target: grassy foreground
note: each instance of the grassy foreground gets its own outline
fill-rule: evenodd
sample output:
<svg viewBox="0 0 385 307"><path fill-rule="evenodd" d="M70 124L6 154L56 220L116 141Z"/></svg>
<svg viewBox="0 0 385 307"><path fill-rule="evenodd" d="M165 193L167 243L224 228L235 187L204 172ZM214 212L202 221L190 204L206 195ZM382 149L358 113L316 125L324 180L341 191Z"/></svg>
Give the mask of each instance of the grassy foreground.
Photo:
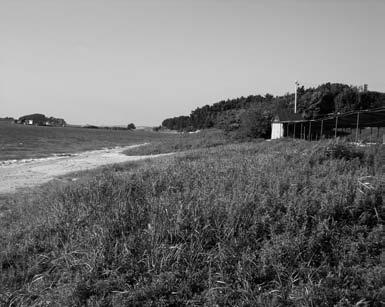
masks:
<svg viewBox="0 0 385 307"><path fill-rule="evenodd" d="M362 306L382 306L385 302L385 203L385 163L384 148L374 147L360 151L341 145L284 140L279 142L229 145L193 151L152 161L108 167L69 184L49 184L31 194L14 196L3 200L3 215L0 220L0 304L18 306L215 306Z"/></svg>

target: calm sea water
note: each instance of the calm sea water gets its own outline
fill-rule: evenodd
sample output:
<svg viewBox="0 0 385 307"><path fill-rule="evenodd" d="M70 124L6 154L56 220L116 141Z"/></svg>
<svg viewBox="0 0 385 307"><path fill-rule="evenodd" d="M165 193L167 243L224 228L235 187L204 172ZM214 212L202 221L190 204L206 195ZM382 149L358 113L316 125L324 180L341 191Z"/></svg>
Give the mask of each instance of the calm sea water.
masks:
<svg viewBox="0 0 385 307"><path fill-rule="evenodd" d="M20 125L4 122L0 122L0 161L9 160L47 157L57 154L65 154L97 149L108 148L143 143L159 137L159 134L145 131L129 131L96 129L90 129L66 127L44 127Z"/></svg>

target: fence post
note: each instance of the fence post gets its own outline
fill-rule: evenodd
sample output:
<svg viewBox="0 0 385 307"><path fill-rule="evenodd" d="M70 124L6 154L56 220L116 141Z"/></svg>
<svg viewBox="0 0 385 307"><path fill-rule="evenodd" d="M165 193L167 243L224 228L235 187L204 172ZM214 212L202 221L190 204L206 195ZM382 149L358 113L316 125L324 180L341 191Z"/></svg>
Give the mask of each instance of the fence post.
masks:
<svg viewBox="0 0 385 307"><path fill-rule="evenodd" d="M337 136L338 122L338 116L336 116L335 132L335 139Z"/></svg>
<svg viewBox="0 0 385 307"><path fill-rule="evenodd" d="M359 130L358 132L359 126L360 112L358 112L357 115L356 130L356 144L358 141L358 134Z"/></svg>
<svg viewBox="0 0 385 307"><path fill-rule="evenodd" d="M300 133L300 139L302 139L303 135L303 124L301 121L301 123L300 130L301 128Z"/></svg>

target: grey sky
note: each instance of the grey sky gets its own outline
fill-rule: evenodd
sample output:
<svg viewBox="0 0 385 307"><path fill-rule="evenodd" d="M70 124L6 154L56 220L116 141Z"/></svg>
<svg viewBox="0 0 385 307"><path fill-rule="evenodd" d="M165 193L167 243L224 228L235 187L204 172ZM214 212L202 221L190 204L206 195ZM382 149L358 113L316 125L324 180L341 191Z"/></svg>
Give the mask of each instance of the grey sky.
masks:
<svg viewBox="0 0 385 307"><path fill-rule="evenodd" d="M298 79L304 86L314 86L328 81L355 84L368 83L371 90L385 91L385 1L333 0L232 1L196 0L155 1L47 0L0 0L0 116L17 116L37 112L64 118L70 123L117 124L157 125L167 117L189 114L192 109L224 99L256 94L293 92L294 80Z"/></svg>

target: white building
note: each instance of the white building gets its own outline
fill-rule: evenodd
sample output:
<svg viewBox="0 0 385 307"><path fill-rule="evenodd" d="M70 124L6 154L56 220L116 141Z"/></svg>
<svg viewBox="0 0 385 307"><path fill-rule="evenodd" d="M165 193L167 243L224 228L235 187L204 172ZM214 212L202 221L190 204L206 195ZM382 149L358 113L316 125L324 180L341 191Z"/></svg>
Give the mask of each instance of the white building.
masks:
<svg viewBox="0 0 385 307"><path fill-rule="evenodd" d="M284 137L284 132L283 123L279 122L272 122L271 137L271 139L278 139Z"/></svg>
<svg viewBox="0 0 385 307"><path fill-rule="evenodd" d="M292 111L284 110L278 110L272 122L271 131L271 139L277 139L285 137L294 134L292 133L296 133L295 128L294 130L289 132L289 124L294 124L294 123L303 121L303 118L301 114L290 112Z"/></svg>

